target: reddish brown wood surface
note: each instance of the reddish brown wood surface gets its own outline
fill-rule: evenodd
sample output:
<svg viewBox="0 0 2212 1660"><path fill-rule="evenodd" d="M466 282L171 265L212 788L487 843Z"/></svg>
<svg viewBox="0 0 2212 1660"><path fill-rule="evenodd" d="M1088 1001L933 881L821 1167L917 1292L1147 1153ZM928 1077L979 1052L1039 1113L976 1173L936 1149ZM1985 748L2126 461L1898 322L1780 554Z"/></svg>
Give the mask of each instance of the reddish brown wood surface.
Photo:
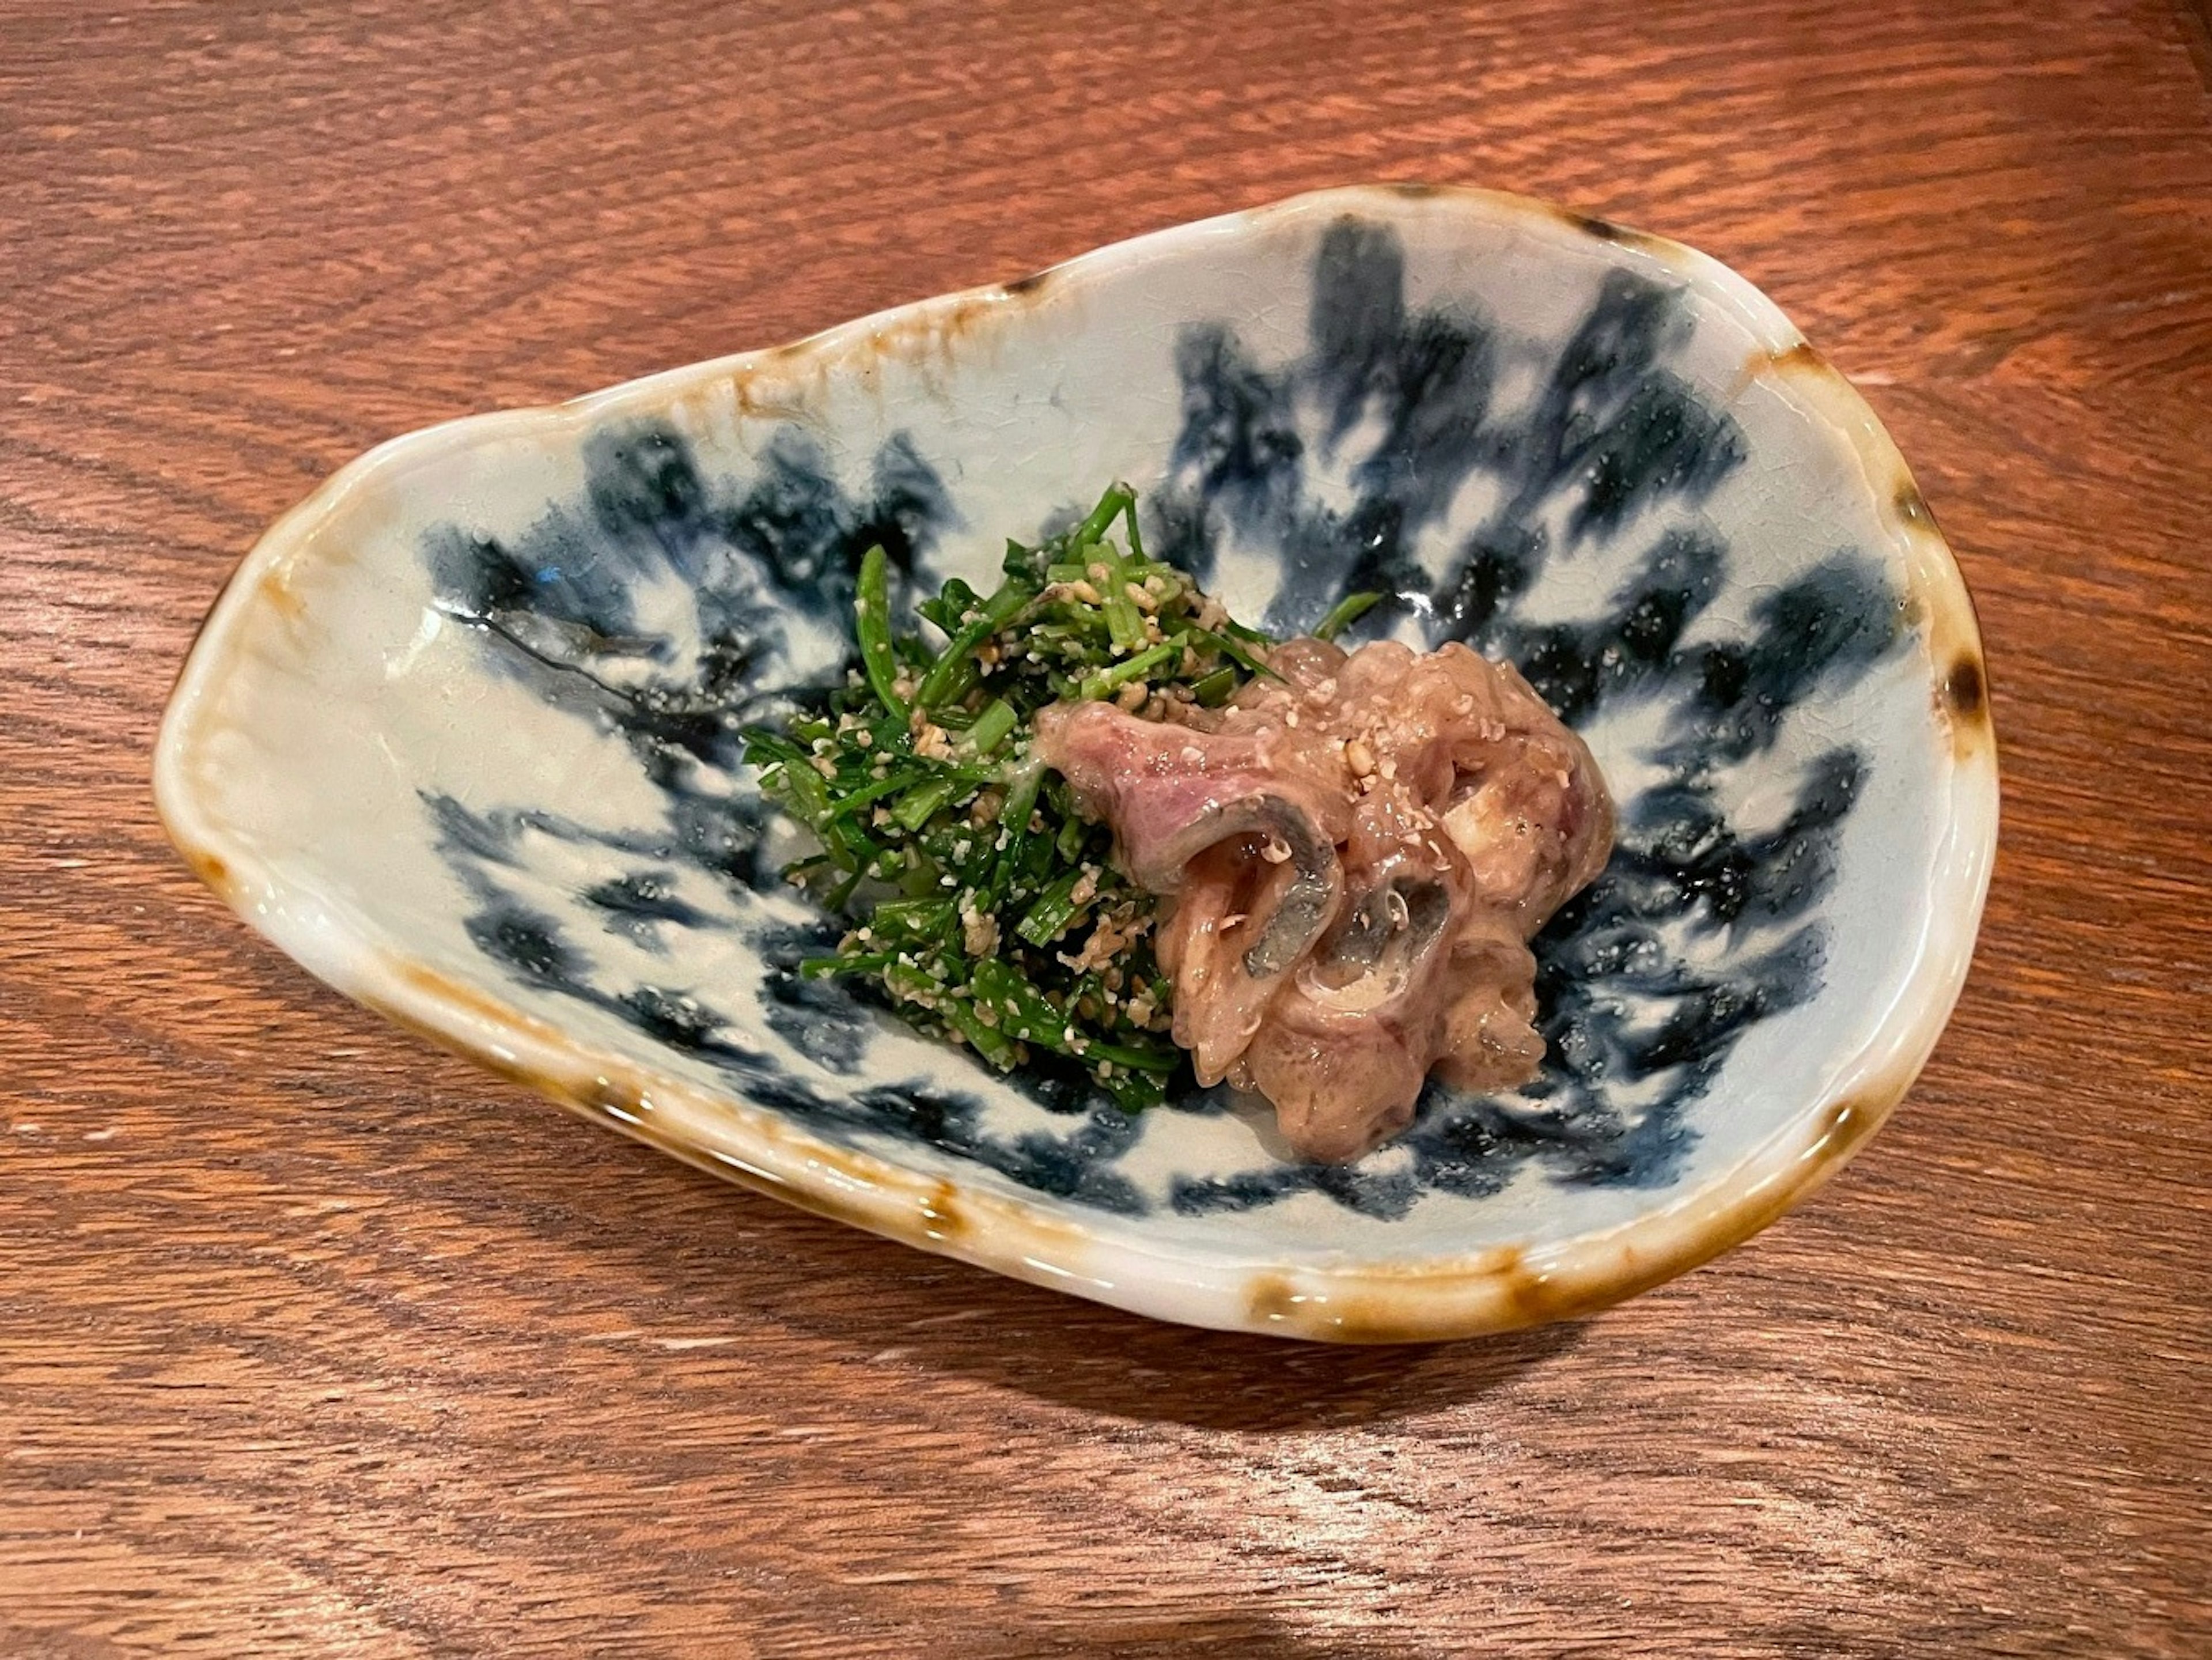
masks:
<svg viewBox="0 0 2212 1660"><path fill-rule="evenodd" d="M955 4L7 4L0 9L0 1652L17 1656L705 1653L733 1655L2199 1654L2212 1652L2212 116L2202 21L2178 0L1737 0L1733 5L1194 6ZM370 442L446 416L560 396L1042 264L1130 234L1327 183L1381 178L1487 183L1538 193L1698 244L1759 281L1869 393L1948 527L1982 607L2007 781L2005 837L1978 966L1950 1033L1893 1126L1817 1200L1726 1261L1587 1324L1427 1351L1331 1352L1178 1331L998 1280L734 1192L564 1116L344 1004L246 933L169 855L149 806L148 751L173 668L224 574L264 524Z"/></svg>

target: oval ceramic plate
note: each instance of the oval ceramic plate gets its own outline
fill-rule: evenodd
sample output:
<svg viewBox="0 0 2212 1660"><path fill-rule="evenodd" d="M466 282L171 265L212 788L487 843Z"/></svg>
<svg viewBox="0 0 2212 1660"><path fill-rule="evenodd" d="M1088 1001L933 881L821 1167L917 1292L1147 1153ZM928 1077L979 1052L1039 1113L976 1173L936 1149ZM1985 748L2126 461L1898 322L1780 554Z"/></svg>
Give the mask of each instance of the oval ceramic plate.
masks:
<svg viewBox="0 0 2212 1660"><path fill-rule="evenodd" d="M673 371L558 407L474 417L392 441L348 467L265 535L216 605L167 714L155 772L161 812L185 856L248 921L338 989L684 1159L817 1211L1024 1279L1176 1321L1307 1337L1383 1341L1466 1335L1591 1310L1651 1285L1741 1240L1831 1172L1882 1121L1929 1052L1965 976L1995 843L1997 778L1975 624L1959 574L1901 460L1866 406L1760 294L1716 263L1674 244L1493 193L1385 187L1333 192L1139 239L1009 285L921 302L782 348ZM1147 543L1210 582L1244 618L1294 632L1352 588L1392 593L1358 632L1469 642L1515 661L1592 744L1622 809L1613 864L1540 939L1546 1073L1510 1098L1430 1098L1410 1134L1348 1169L1287 1163L1262 1115L1202 1095L1132 1119L1060 1079L1004 1078L788 970L835 931L775 878L790 845L738 758L737 727L843 670L853 564L881 539L916 585L994 571L1003 538L1052 529L1115 477L1140 489Z"/></svg>

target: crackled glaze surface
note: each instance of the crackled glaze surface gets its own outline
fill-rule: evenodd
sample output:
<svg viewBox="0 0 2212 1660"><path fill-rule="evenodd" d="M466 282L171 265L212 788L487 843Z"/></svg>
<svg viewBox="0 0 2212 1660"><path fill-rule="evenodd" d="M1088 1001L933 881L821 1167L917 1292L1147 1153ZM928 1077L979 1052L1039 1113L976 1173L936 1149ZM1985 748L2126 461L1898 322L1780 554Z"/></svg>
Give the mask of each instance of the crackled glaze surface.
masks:
<svg viewBox="0 0 2212 1660"><path fill-rule="evenodd" d="M1008 289L931 302L775 353L678 372L562 409L467 422L388 446L270 533L199 648L164 739L162 801L179 839L261 926L327 978L692 1158L921 1243L1170 1317L1326 1335L1425 1335L1507 1324L1605 1301L1722 1247L1768 1216L1879 1121L1931 1043L1964 971L1994 830L1994 775L1971 611L1916 492L1869 416L1763 299L1686 250L1503 198L1347 191L1129 244ZM1621 808L1613 863L1539 939L1545 1073L1507 1098L1430 1098L1411 1133L1348 1169L1289 1162L1263 1121L1210 1092L1131 1120L1067 1076L1000 1078L790 966L835 929L776 879L792 846L738 760L738 729L844 672L853 563L876 540L918 587L994 569L1000 538L1050 530L1111 476L1142 491L1147 540L1270 629L1291 633L1359 587L1392 595L1357 630L1510 657L1594 747Z"/></svg>

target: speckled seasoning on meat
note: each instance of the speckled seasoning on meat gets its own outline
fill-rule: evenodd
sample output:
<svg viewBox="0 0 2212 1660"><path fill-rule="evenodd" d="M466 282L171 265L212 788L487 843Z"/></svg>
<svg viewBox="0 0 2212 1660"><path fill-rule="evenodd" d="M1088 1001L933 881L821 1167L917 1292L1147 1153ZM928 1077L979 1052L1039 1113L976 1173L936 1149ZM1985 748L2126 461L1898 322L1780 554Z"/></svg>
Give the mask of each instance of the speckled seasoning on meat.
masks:
<svg viewBox="0 0 2212 1660"><path fill-rule="evenodd" d="M1425 655L1390 641L1346 653L1330 642L1301 638L1267 654L1275 678L1249 680L1221 710L1171 703L1153 721L1102 702L1056 705L1038 715L1037 753L1071 781L1085 809L1113 825L1121 861L1136 882L1169 899L1156 927L1155 954L1174 985L1174 1039L1191 1055L1199 1080L1257 1091L1273 1103L1284 1138L1305 1158L1348 1160L1409 1123L1426 1074L1475 1092L1516 1085L1534 1076L1545 1047L1534 1028L1535 965L1526 942L1607 860L1613 812L1589 751L1515 672L1455 642Z"/></svg>

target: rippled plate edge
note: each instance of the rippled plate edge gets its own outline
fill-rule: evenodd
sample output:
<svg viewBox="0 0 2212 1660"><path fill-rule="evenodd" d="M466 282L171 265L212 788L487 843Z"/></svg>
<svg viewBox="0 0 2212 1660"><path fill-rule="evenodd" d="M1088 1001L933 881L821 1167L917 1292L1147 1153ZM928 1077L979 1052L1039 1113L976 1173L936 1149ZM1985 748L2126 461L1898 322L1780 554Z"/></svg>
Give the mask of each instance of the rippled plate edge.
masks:
<svg viewBox="0 0 2212 1660"><path fill-rule="evenodd" d="M1996 753L1978 625L1959 567L1895 446L1869 407L1755 287L1725 266L1686 246L1515 195L1453 187L1381 185L1323 191L1115 243L1018 281L945 295L866 316L788 344L671 369L554 405L468 417L388 441L347 465L269 528L228 579L191 648L161 722L154 764L155 798L166 830L188 864L245 921L336 990L473 1061L709 1173L885 1237L1030 1282L1182 1324L1323 1341L1388 1344L1472 1336L1591 1313L1698 1266L1757 1233L1832 1176L1882 1125L1931 1053L1964 985L1994 860L1998 801ZM1888 1013L1819 1100L1735 1165L1632 1221L1529 1253L1514 1246L1382 1264L1202 1260L1103 1241L1044 1207L917 1172L808 1134L762 1109L601 1051L484 993L341 931L315 929L276 899L312 900L204 812L190 777L200 713L227 672L249 617L281 595L281 576L362 483L433 450L593 423L604 414L678 397L703 383L879 347L885 336L940 334L977 310L1047 304L1084 278L1294 216L1364 212L1401 217L1415 204L1551 237L1601 240L1672 270L1765 344L1746 368L1745 386L1772 386L1849 448L1902 557L1936 718L1952 736L1943 839L1931 873L1918 952Z"/></svg>

